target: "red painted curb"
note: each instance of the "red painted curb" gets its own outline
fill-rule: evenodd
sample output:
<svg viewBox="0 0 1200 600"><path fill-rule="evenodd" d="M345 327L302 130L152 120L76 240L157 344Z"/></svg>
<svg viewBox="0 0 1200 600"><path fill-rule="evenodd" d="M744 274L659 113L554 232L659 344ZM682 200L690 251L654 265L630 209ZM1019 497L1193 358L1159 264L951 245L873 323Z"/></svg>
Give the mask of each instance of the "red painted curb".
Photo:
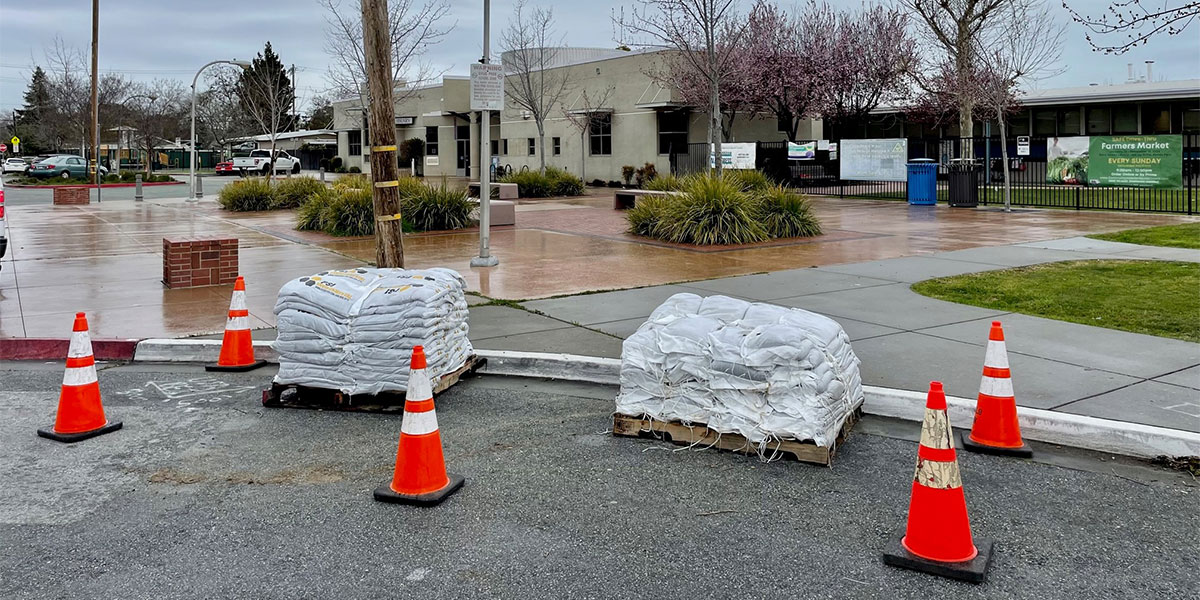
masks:
<svg viewBox="0 0 1200 600"><path fill-rule="evenodd" d="M0 360L66 360L70 342L70 338L0 338ZM139 340L133 339L93 339L92 343L93 355L97 360L124 361L132 360Z"/></svg>
<svg viewBox="0 0 1200 600"><path fill-rule="evenodd" d="M5 187L13 188L32 189L51 189L59 187L83 187L95 190L96 184L56 184L34 185L10 184ZM172 185L182 185L187 183L178 180L169 182L144 182L142 185L146 187ZM112 188L120 188L135 187L137 183L106 183L101 186L105 189Z"/></svg>

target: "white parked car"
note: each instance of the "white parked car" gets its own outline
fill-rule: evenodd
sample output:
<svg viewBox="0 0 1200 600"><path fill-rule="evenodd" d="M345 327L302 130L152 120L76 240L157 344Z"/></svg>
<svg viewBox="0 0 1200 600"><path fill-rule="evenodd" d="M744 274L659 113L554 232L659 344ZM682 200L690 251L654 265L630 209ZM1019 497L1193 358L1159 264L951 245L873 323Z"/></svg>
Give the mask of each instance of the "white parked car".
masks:
<svg viewBox="0 0 1200 600"><path fill-rule="evenodd" d="M233 162L233 169L243 175L254 174L267 175L270 168L270 161L271 151L266 149L252 150L247 157L234 157ZM276 157L274 167L275 173L290 172L296 174L300 173L300 160L293 157L286 152L281 150L276 152Z"/></svg>
<svg viewBox="0 0 1200 600"><path fill-rule="evenodd" d="M2 167L2 171L4 174L13 173L27 173L29 169L29 163L20 158L12 157L4 160Z"/></svg>

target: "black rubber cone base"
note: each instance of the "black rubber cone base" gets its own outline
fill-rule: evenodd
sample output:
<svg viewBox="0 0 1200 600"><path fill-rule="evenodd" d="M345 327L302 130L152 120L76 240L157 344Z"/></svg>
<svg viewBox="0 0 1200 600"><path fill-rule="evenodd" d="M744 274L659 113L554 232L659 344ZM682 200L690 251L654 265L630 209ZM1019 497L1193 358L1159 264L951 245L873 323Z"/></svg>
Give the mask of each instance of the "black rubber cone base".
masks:
<svg viewBox="0 0 1200 600"><path fill-rule="evenodd" d="M916 556L903 547L901 541L906 533L902 530L899 535L893 538L883 552L883 562L888 565L924 572L944 577L975 583L981 583L985 580L992 556L994 544L991 540L975 537L973 541L978 551L977 556L969 561L951 563L932 561Z"/></svg>
<svg viewBox="0 0 1200 600"><path fill-rule="evenodd" d="M1002 456L1008 456L1026 458L1032 458L1033 452L1029 445L1024 443L1019 448L1012 448L998 447L980 444L970 439L969 434L961 432L960 437L961 447L966 450L978 453Z"/></svg>
<svg viewBox="0 0 1200 600"><path fill-rule="evenodd" d="M205 366L205 371L216 372L244 372L256 369L266 365L268 361L260 360L253 363L245 365L230 366L226 366L214 364Z"/></svg>
<svg viewBox="0 0 1200 600"><path fill-rule="evenodd" d="M123 425L122 422L117 421L115 422L110 422L99 428L89 431L77 433L64 434L55 432L52 427L38 429L37 434L42 437L61 442L68 443L72 443L77 442L121 429Z"/></svg>
<svg viewBox="0 0 1200 600"><path fill-rule="evenodd" d="M379 501L393 503L418 505L423 506L432 506L438 504L461 488L465 480L464 476L448 473L449 483L444 487L438 490L424 494L414 495L399 494L391 489L388 484L374 490L374 498Z"/></svg>

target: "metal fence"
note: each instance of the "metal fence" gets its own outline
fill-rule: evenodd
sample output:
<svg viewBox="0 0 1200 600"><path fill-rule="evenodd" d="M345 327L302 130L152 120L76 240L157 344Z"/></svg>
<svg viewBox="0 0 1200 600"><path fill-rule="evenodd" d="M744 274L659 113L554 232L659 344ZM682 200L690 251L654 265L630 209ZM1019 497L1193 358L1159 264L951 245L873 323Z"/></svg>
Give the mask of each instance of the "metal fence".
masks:
<svg viewBox="0 0 1200 600"><path fill-rule="evenodd" d="M1173 189L1130 187L1091 186L1086 181L1071 185L1047 182L1047 151L1054 138L1031 138L1028 156L1019 156L1015 135L1008 140L1009 172L1012 206L1160 212L1200 215L1200 134L1183 134L1182 187ZM840 177L839 161L827 150L817 150L814 160L788 161L787 142L757 142L756 167L778 181L812 194L832 196L902 200L907 199L907 181L846 181ZM908 138L908 159L932 159L938 162L938 201L947 201L949 193L947 183L951 158L972 156L979 171L978 203L986 205L1004 204L1003 157L999 138ZM679 176L709 169L709 143L688 144L687 152L672 154L671 172Z"/></svg>

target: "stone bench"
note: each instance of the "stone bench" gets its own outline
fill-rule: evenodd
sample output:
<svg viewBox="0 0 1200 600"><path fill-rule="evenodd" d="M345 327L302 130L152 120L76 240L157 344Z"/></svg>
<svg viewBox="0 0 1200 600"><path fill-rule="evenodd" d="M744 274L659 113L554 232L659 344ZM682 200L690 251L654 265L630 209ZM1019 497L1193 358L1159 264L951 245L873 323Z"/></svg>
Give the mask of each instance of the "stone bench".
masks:
<svg viewBox="0 0 1200 600"><path fill-rule="evenodd" d="M519 191L518 184L512 183L501 183L491 182L489 184L496 194L499 199L506 200L517 199L519 196ZM473 197L480 197L480 182L472 182L468 184L468 193Z"/></svg>
<svg viewBox="0 0 1200 600"><path fill-rule="evenodd" d="M634 189L622 189L615 192L613 206L615 210L626 210L634 207L637 200L643 196L650 195L675 195L679 192L654 190Z"/></svg>
<svg viewBox="0 0 1200 600"><path fill-rule="evenodd" d="M490 212L490 226L510 226L515 225L516 219L515 202L504 200L492 200L489 202ZM479 203L478 198L471 198L474 202Z"/></svg>
<svg viewBox="0 0 1200 600"><path fill-rule="evenodd" d="M210 239L186 238L163 238L163 284L172 289L226 284L235 282L239 272L238 255L238 238Z"/></svg>

